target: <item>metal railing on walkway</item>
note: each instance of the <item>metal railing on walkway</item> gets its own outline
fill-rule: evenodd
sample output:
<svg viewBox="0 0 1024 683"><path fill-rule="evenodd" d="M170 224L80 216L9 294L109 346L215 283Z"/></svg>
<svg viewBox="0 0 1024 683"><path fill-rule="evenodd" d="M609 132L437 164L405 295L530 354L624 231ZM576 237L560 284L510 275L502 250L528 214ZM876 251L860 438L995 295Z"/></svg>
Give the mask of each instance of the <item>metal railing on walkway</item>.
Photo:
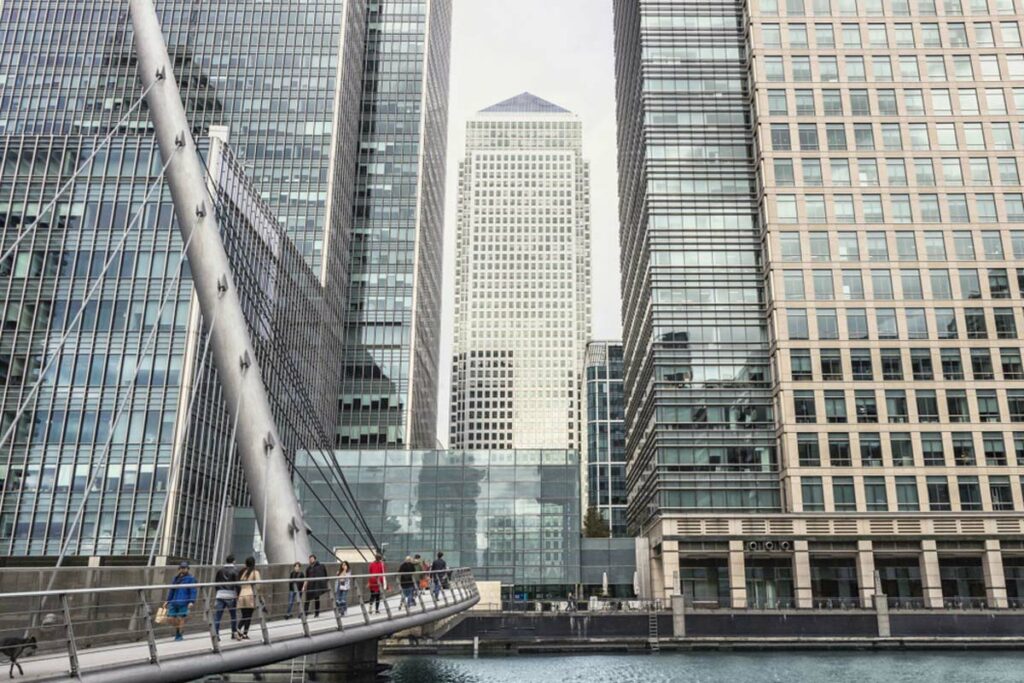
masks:
<svg viewBox="0 0 1024 683"><path fill-rule="evenodd" d="M239 580L230 584L206 582L0 593L0 653L14 657L13 669L31 681L75 677L84 680L143 680L188 680L197 673L215 673L268 663L381 636L450 616L474 605L480 597L470 569L462 568L433 572L337 575L333 565L324 578ZM111 677L117 668L126 671L126 678ZM271 575L276 567L258 569ZM144 674L148 666L157 675Z"/></svg>

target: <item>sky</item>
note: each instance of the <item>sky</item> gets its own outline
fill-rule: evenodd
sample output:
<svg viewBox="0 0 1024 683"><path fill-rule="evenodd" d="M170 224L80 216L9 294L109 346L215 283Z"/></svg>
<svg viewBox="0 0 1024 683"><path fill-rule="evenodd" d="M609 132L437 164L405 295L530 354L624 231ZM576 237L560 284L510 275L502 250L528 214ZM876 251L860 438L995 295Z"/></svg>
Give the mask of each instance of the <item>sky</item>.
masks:
<svg viewBox="0 0 1024 683"><path fill-rule="evenodd" d="M583 126L584 156L591 164L592 319L594 339L618 339L621 335L619 283L613 36L611 0L453 0L445 225L445 260L439 403L439 440L447 445L451 352L454 333L453 311L454 295L455 233L459 162L464 156L465 122L481 109L527 90L580 116Z"/></svg>

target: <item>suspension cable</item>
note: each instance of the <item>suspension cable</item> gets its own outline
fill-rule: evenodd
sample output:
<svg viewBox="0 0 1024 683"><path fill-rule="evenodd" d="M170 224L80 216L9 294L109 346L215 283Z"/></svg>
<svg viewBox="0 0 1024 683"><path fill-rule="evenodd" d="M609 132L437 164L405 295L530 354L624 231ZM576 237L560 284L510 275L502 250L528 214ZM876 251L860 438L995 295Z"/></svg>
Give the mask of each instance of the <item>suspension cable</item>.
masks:
<svg viewBox="0 0 1024 683"><path fill-rule="evenodd" d="M83 317L86 310L86 303L90 301L103 283L111 266L144 213L145 208L153 191L160 183L154 182L148 190L143 199L142 205L132 220L125 229L124 233L107 260L93 285L81 302L79 309L54 348L47 350L53 354L50 360L43 368L38 379L29 392L22 400L22 404L12 420L11 424L0 438L0 449L4 446L10 436L14 433L21 418L29 406L30 401L45 381L48 373L60 357L60 351L68 340ZM162 178L173 157L172 155L164 165L157 180Z"/></svg>
<svg viewBox="0 0 1024 683"><path fill-rule="evenodd" d="M24 238L36 228L46 214L55 206L62 195L86 169L95 157L110 141L119 129L144 100L146 96L158 81L154 81L144 91L140 97L125 114L111 129L107 135L101 142L58 191L52 199L39 213L35 220L19 234L9 247L0 256L0 262L6 260L13 252Z"/></svg>

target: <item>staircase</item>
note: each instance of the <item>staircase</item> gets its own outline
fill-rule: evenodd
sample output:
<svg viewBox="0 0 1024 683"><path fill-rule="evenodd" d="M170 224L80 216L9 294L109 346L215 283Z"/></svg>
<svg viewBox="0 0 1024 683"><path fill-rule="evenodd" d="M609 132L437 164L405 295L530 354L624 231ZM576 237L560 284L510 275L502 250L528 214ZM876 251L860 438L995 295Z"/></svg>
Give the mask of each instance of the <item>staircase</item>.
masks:
<svg viewBox="0 0 1024 683"><path fill-rule="evenodd" d="M652 608L648 613L648 627L649 631L648 636L648 641L650 652L660 652L660 647L659 642L660 640L657 610Z"/></svg>
<svg viewBox="0 0 1024 683"><path fill-rule="evenodd" d="M291 669L289 677L289 683L305 683L306 679L306 656L291 659Z"/></svg>

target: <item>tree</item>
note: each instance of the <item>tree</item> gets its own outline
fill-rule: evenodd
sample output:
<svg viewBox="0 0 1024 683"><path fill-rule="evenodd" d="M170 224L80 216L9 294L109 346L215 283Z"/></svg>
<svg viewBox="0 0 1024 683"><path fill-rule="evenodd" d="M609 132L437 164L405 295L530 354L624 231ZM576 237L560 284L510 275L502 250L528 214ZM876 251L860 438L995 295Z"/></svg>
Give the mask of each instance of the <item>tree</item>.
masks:
<svg viewBox="0 0 1024 683"><path fill-rule="evenodd" d="M610 537L610 529L607 522L594 507L590 507L584 517L583 526L583 535L588 538L606 538Z"/></svg>

